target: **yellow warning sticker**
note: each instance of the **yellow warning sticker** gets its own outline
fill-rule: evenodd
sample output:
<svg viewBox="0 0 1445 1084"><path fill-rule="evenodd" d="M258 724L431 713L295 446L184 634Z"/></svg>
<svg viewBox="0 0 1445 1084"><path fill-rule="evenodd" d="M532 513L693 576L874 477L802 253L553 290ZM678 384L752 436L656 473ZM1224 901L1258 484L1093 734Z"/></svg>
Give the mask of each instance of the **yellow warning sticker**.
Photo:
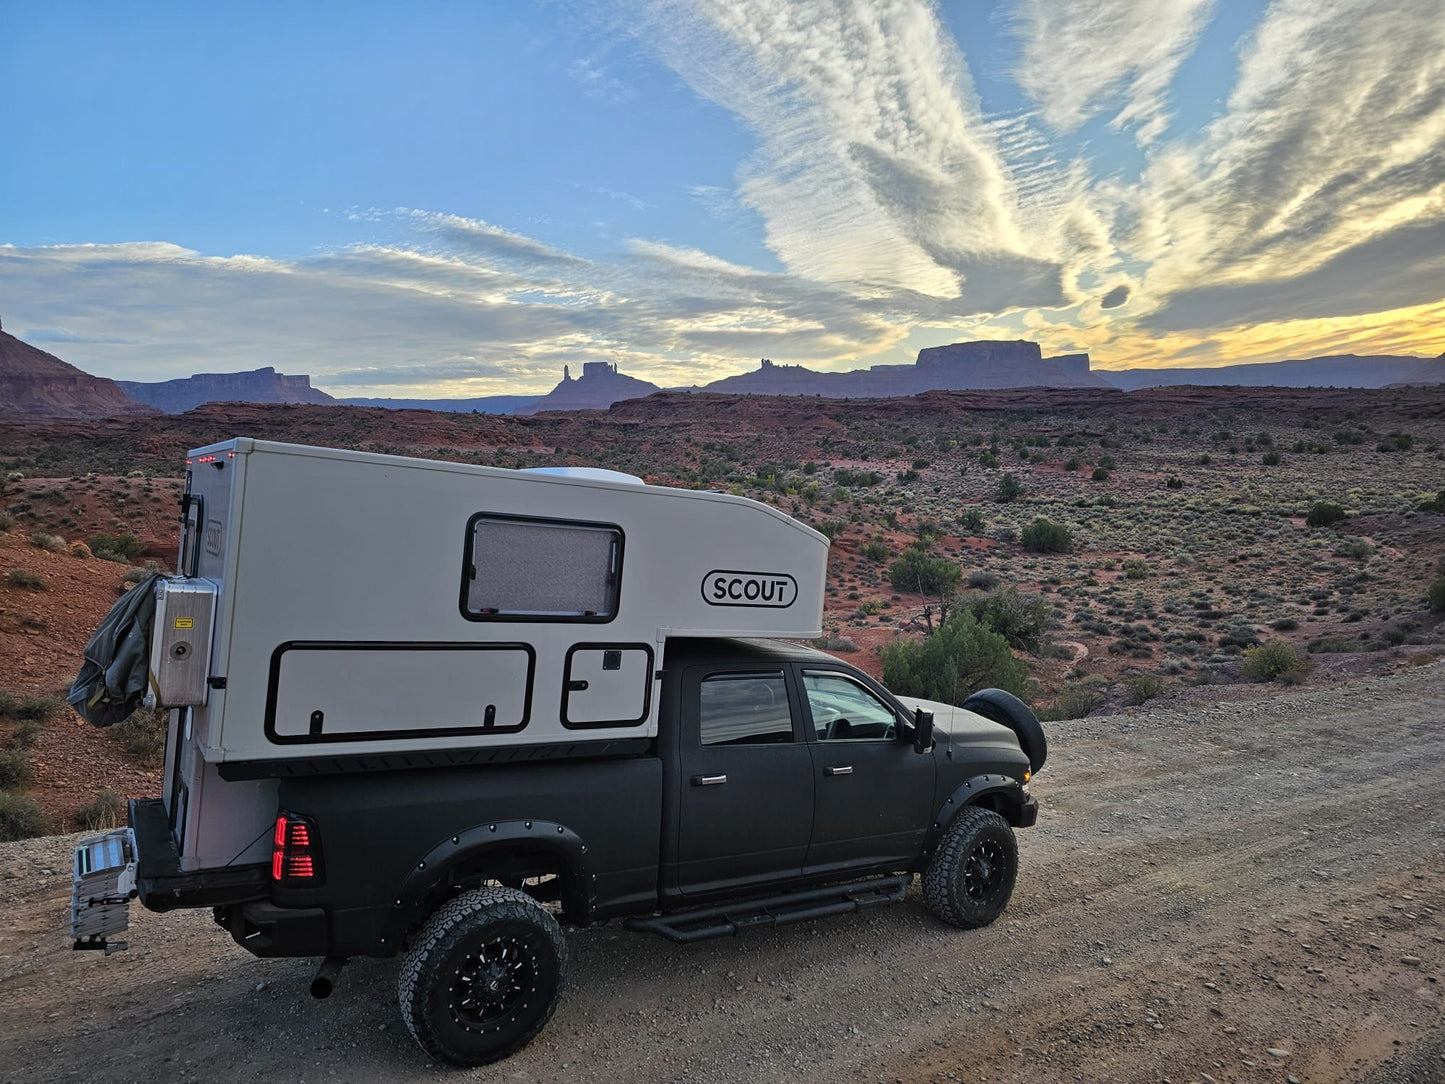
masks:
<svg viewBox="0 0 1445 1084"><path fill-rule="evenodd" d="M177 617L174 622L174 628L179 629L190 629L194 627L194 622L192 618L186 617Z"/></svg>

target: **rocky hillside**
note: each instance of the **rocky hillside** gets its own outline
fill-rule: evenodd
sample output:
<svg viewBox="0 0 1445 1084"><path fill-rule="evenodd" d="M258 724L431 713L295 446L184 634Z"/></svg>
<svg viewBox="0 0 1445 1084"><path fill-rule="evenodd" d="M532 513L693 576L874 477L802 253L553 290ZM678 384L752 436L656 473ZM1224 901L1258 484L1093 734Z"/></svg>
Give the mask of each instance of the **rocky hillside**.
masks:
<svg viewBox="0 0 1445 1084"><path fill-rule="evenodd" d="M1269 363L1231 365L1216 368L1130 369L1099 373L1105 381L1128 392L1140 388L1165 386L1332 387L1377 388L1398 384L1445 383L1445 354L1433 359L1409 356L1372 356L1340 355Z"/></svg>
<svg viewBox="0 0 1445 1084"><path fill-rule="evenodd" d="M201 373L189 377L160 382L119 381L120 387L135 400L158 408L166 413L182 413L209 402L285 403L322 405L337 403L333 397L311 386L309 376L280 374L274 367L264 367L252 371L233 373Z"/></svg>
<svg viewBox="0 0 1445 1084"><path fill-rule="evenodd" d="M86 418L125 414L154 413L154 409L135 402L114 381L90 375L54 356L0 330L0 413L59 418Z"/></svg>

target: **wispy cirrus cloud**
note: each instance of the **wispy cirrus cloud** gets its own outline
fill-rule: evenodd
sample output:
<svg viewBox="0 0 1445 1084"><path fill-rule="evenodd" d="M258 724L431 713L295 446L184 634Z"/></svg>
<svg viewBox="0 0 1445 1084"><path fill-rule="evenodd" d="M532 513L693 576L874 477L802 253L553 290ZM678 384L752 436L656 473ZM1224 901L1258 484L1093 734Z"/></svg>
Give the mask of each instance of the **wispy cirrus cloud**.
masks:
<svg viewBox="0 0 1445 1084"><path fill-rule="evenodd" d="M1115 127L1133 129L1140 143L1153 143L1168 125L1167 91L1180 65L1189 55L1208 22L1216 0L1045 0L1026 0L1015 18L1014 29L1023 42L1023 57L1014 74L1019 84L1039 104L1043 118L1056 130L1070 132L1101 111L1116 111L1111 122Z"/></svg>
<svg viewBox="0 0 1445 1084"><path fill-rule="evenodd" d="M1242 51L1239 77L1222 115L1194 142L1167 146L1152 162L1130 198L1133 228L1122 238L1131 255L1149 266L1142 288L1150 327L1224 327L1258 320L1281 316L1344 315L1414 304L1443 294L1438 226L1445 222L1445 24L1434 0L1275 0Z"/></svg>

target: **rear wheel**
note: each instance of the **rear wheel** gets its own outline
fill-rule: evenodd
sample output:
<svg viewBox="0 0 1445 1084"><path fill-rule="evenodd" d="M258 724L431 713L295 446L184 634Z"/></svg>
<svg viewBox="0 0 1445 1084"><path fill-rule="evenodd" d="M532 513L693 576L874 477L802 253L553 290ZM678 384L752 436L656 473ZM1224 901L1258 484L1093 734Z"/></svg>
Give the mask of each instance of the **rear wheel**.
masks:
<svg viewBox="0 0 1445 1084"><path fill-rule="evenodd" d="M923 874L922 891L926 905L942 921L964 928L975 928L988 925L1004 910L1011 896L1017 874L1018 861L1016 841L1011 827L998 813L972 805L960 811L949 825Z"/></svg>
<svg viewBox="0 0 1445 1084"><path fill-rule="evenodd" d="M505 1057L522 1048L538 1034L554 1012L567 969L566 941L554 918L521 890L490 887L467 892L447 902L427 921L404 960L398 980L398 998L404 1023L420 1046L437 1060L464 1066L482 1065Z"/></svg>

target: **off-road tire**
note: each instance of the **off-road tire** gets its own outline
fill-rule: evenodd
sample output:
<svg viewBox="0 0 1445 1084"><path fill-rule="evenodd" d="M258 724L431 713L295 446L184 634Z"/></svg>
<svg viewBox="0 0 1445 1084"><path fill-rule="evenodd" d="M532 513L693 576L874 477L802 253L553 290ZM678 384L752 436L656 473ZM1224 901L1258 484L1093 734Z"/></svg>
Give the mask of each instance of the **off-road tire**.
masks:
<svg viewBox="0 0 1445 1084"><path fill-rule="evenodd" d="M396 987L402 1018L417 1043L436 1060L460 1066L475 1066L497 1061L521 1049L540 1032L555 1011L567 968L566 941L555 919L525 893L514 888L489 887L466 892L448 901L427 920L404 958Z"/></svg>
<svg viewBox="0 0 1445 1084"><path fill-rule="evenodd" d="M998 813L971 805L960 811L949 824L923 874L921 884L924 903L941 921L963 928L976 928L988 925L1005 909L1013 890L1018 870L1017 846L1012 828Z"/></svg>

